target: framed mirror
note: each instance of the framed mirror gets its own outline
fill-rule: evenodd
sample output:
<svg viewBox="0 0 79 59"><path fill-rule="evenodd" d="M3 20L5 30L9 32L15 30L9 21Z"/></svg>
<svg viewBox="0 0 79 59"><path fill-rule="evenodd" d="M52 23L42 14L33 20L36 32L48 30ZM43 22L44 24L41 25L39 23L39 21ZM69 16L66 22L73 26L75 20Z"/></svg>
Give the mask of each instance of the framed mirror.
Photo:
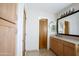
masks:
<svg viewBox="0 0 79 59"><path fill-rule="evenodd" d="M79 36L79 10L76 12L74 12L61 18L57 19L57 34L62 35L68 35L75 36Z"/></svg>

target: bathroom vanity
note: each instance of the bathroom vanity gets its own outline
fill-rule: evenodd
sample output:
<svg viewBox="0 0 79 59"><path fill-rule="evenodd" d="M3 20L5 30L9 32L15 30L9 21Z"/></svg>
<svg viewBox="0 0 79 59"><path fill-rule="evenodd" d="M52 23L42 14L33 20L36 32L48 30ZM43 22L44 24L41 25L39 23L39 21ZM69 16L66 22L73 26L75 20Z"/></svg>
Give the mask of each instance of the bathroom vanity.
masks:
<svg viewBox="0 0 79 59"><path fill-rule="evenodd" d="M69 36L59 35L61 36L50 36L50 50L52 50L56 55L61 56L79 56L79 37L75 37Z"/></svg>
<svg viewBox="0 0 79 59"><path fill-rule="evenodd" d="M79 10L76 10L72 12L65 15L61 17L58 17L57 20L57 35L55 36L51 35L50 38L50 48L56 55L63 56L79 56Z"/></svg>

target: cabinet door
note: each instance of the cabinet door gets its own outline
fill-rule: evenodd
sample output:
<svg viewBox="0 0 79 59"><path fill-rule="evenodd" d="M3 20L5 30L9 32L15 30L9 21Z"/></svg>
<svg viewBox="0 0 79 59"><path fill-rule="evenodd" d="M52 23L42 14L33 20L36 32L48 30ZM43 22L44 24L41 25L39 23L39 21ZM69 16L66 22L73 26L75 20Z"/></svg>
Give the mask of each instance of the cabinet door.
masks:
<svg viewBox="0 0 79 59"><path fill-rule="evenodd" d="M60 56L63 56L63 41L59 39L58 42L58 53L56 53Z"/></svg>
<svg viewBox="0 0 79 59"><path fill-rule="evenodd" d="M0 55L4 56L8 56L13 55L11 56L15 55L15 45L16 41L15 43L16 36L15 33L16 35L15 30L16 29L12 28L3 26L0 26Z"/></svg>
<svg viewBox="0 0 79 59"><path fill-rule="evenodd" d="M7 55L5 56L13 55L11 56L15 55L15 51L16 39L16 25L13 24L8 22L1 19L0 20L0 55L4 56Z"/></svg>
<svg viewBox="0 0 79 59"><path fill-rule="evenodd" d="M69 42L65 42L64 40L64 46L63 47L64 51L63 49L64 56L72 56L76 55L75 52L76 54L75 50L76 52L75 48L75 44Z"/></svg>
<svg viewBox="0 0 79 59"><path fill-rule="evenodd" d="M54 38L50 37L50 49L53 49L53 39Z"/></svg>
<svg viewBox="0 0 79 59"><path fill-rule="evenodd" d="M52 47L53 51L57 54L58 53L57 49L58 51L58 40L55 38L53 38L52 41Z"/></svg>
<svg viewBox="0 0 79 59"><path fill-rule="evenodd" d="M64 56L74 56L75 55L75 51L74 48L68 47L69 46L64 46L64 52L63 50Z"/></svg>

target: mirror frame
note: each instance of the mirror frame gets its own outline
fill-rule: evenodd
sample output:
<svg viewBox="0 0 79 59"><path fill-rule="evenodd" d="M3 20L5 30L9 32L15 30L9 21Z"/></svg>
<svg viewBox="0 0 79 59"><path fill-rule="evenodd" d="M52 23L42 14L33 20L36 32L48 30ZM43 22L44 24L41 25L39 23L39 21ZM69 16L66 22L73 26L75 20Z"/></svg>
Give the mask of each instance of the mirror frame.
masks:
<svg viewBox="0 0 79 59"><path fill-rule="evenodd" d="M73 36L79 37L79 35L70 34L66 34L60 33L58 31L58 24L59 20L66 17L74 14L78 12L79 12L79 10L78 10L76 11L75 11L64 16L57 19L57 27L56 25L57 29L57 35L62 35Z"/></svg>

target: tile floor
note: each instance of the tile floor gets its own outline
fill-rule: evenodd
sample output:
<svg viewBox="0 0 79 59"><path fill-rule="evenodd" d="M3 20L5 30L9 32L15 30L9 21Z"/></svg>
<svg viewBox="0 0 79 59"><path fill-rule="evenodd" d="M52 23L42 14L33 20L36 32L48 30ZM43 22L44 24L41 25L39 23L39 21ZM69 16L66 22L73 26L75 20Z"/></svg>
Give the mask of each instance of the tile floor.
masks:
<svg viewBox="0 0 79 59"><path fill-rule="evenodd" d="M50 50L42 49L38 51L28 51L26 52L26 56L57 56Z"/></svg>

